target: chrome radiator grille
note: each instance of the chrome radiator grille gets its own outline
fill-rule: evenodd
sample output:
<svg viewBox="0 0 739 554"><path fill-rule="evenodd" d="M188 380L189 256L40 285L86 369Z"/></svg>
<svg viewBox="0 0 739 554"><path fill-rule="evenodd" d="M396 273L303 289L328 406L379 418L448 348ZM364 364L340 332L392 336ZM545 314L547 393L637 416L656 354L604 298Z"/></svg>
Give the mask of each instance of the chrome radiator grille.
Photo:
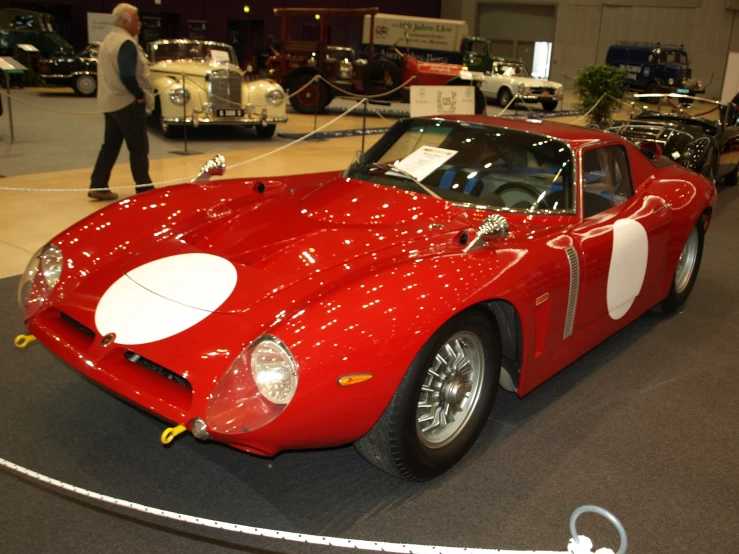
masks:
<svg viewBox="0 0 739 554"><path fill-rule="evenodd" d="M238 73L227 71L217 71L210 74L209 85L209 91L213 109L230 109L241 108L242 104L242 78Z"/></svg>

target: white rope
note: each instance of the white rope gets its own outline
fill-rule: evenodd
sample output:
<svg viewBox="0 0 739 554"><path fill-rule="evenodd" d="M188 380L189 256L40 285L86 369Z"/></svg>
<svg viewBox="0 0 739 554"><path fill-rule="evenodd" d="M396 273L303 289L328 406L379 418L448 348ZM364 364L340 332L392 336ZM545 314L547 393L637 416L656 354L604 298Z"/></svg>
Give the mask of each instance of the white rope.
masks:
<svg viewBox="0 0 739 554"><path fill-rule="evenodd" d="M603 93L601 96L593 106L584 114L573 121L570 123L573 124L582 119L587 117L598 105L608 93Z"/></svg>
<svg viewBox="0 0 739 554"><path fill-rule="evenodd" d="M334 119L328 122L322 126L286 145L251 159L245 160L236 164L229 166L229 169L231 169L260 160L293 146L303 141L308 139L315 134L321 131L350 113L368 101L366 98L358 102L352 107Z"/></svg>
<svg viewBox="0 0 739 554"><path fill-rule="evenodd" d="M342 93L341 96L346 96L356 98L375 99L389 96L409 85L416 77L412 76L405 82L393 89L383 93L374 95L365 95L348 92L335 85L320 75L317 76L331 87Z"/></svg>
<svg viewBox="0 0 739 554"><path fill-rule="evenodd" d="M508 103L497 115L499 117L503 115L503 114L516 100L518 98L522 99L522 96L519 94L515 94L512 98ZM524 100L523 104L532 114L536 115L536 113L529 107L525 101Z"/></svg>
<svg viewBox="0 0 739 554"><path fill-rule="evenodd" d="M256 157L228 166L228 170L263 159L276 153L296 145L308 139L315 134L321 131L349 114L367 101L365 100L359 102L342 114L313 131L281 147ZM68 188L64 189L54 188L37 188L15 187L0 187L0 192L89 192L91 188ZM148 184L130 185L112 187L103 190L115 190L135 188L143 188L151 186L163 186L175 184L187 184L196 176L187 176Z"/></svg>
<svg viewBox="0 0 739 554"><path fill-rule="evenodd" d="M586 536L579 536L577 541L570 539L567 552L557 551L523 551L454 547L408 544L348 539L337 537L322 536L282 531L223 522L159 509L101 494L51 478L0 458L0 465L25 476L66 491L108 504L176 521L254 536L259 536L294 542L362 550L409 554L587 554L593 554L588 546L593 544ZM600 549L597 554L614 554L606 549Z"/></svg>

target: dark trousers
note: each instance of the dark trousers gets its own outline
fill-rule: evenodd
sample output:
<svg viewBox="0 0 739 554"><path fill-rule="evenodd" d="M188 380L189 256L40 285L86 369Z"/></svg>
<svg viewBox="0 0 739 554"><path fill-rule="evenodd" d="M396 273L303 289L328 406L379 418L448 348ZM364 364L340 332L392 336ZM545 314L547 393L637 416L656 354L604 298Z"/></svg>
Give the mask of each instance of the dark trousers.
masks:
<svg viewBox="0 0 739 554"><path fill-rule="evenodd" d="M146 123L146 111L144 103L135 102L118 111L105 113L105 131L104 142L99 153L91 178L90 189L107 189L111 172L119 154L124 138L130 154L130 161L131 171L136 185L142 185L152 183L149 174L149 163L148 159L149 147ZM146 190L150 187L137 187L137 192Z"/></svg>

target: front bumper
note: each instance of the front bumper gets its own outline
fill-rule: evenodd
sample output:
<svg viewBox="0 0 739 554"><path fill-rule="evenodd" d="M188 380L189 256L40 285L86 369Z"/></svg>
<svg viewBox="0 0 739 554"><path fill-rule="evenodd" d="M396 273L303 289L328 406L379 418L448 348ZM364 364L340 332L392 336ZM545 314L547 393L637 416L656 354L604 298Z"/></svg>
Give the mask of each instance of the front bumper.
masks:
<svg viewBox="0 0 739 554"><path fill-rule="evenodd" d="M267 125L288 122L287 116L262 116L253 114L242 117L221 117L209 116L202 113L197 113L192 117L183 118L173 117L168 117L162 118L163 122L169 125L192 125L195 127L202 125L239 125L250 126Z"/></svg>

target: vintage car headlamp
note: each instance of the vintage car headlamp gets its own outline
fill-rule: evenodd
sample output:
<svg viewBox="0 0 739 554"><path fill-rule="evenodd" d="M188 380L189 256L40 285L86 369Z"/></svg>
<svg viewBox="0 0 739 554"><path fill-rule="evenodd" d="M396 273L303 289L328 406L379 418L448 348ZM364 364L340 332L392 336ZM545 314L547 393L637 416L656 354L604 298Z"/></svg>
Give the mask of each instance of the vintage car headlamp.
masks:
<svg viewBox="0 0 739 554"><path fill-rule="evenodd" d="M518 86L518 93L520 94L524 94L526 89L525 85L522 83L521 82Z"/></svg>
<svg viewBox="0 0 739 554"><path fill-rule="evenodd" d="M556 89L554 94L556 98L561 99L564 97L564 86L561 86Z"/></svg>
<svg viewBox="0 0 739 554"><path fill-rule="evenodd" d="M285 95L283 91L278 88L273 88L266 93L265 96L267 102L272 105L277 106L281 105L284 101Z"/></svg>
<svg viewBox="0 0 739 554"><path fill-rule="evenodd" d="M184 88L180 87L181 88L176 88L169 91L169 96L171 101L176 105L180 106L186 103L190 98L190 94L188 90Z"/></svg>
<svg viewBox="0 0 739 554"><path fill-rule="evenodd" d="M339 67L339 79L351 79L353 72L353 64L346 58L340 62Z"/></svg>
<svg viewBox="0 0 739 554"><path fill-rule="evenodd" d="M675 84L675 82L674 78L670 77L667 82L669 83L667 84L671 86Z"/></svg>
<svg viewBox="0 0 739 554"><path fill-rule="evenodd" d="M34 254L21 277L18 294L18 300L21 308L24 312L24 320L30 319L43 305L49 297L58 283L62 272L64 259L61 250L53 244L47 244Z"/></svg>
<svg viewBox="0 0 739 554"><path fill-rule="evenodd" d="M233 362L211 396L206 416L208 428L215 432L227 434L248 432L260 428L274 420L285 408L293 398L297 388L298 378L297 365L287 346L274 336L265 335L244 350Z"/></svg>

